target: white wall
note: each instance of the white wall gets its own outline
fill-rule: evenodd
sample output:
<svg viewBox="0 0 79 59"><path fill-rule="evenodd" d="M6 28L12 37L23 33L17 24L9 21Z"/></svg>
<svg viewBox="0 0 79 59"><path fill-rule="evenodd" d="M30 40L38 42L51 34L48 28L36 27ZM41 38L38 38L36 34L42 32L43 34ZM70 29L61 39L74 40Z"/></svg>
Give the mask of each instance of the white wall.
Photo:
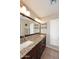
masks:
<svg viewBox="0 0 79 59"><path fill-rule="evenodd" d="M52 46L57 46L58 48L59 42L59 19L56 19L48 21L47 26L47 46L51 45Z"/></svg>

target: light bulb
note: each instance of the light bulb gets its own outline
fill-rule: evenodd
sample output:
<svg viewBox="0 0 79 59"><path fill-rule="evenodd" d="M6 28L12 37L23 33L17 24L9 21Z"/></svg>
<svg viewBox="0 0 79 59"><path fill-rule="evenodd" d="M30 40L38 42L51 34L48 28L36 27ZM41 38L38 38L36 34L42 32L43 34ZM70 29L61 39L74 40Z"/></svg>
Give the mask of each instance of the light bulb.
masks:
<svg viewBox="0 0 79 59"><path fill-rule="evenodd" d="M23 6L20 8L20 12L28 16L30 16L30 11L27 10L25 6Z"/></svg>
<svg viewBox="0 0 79 59"><path fill-rule="evenodd" d="M26 15L29 16L30 16L30 11L26 11Z"/></svg>

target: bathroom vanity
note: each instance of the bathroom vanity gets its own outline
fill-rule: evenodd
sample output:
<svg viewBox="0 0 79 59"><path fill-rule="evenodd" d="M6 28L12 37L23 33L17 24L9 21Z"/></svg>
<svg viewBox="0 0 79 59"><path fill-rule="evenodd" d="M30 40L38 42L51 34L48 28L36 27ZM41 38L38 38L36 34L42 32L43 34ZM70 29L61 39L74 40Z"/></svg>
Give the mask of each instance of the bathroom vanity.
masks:
<svg viewBox="0 0 79 59"><path fill-rule="evenodd" d="M20 59L40 59L43 52L46 46L46 35L44 34L40 34L41 32L41 24L36 21L34 21L34 19L21 13L20 14L20 29L21 27L20 34L21 37L20 42ZM45 32L45 29L44 30ZM25 38L22 38L23 37Z"/></svg>
<svg viewBox="0 0 79 59"><path fill-rule="evenodd" d="M21 59L40 59L43 52L46 46L46 36L42 34L35 34L37 35L33 35L29 37L30 38L28 39L34 43L25 48L21 50L20 49L20 53Z"/></svg>

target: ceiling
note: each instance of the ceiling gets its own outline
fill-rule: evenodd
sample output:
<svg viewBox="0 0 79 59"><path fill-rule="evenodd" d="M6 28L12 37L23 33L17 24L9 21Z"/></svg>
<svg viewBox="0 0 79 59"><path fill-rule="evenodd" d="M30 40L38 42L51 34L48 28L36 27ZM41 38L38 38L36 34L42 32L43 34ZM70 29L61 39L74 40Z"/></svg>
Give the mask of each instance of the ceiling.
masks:
<svg viewBox="0 0 79 59"><path fill-rule="evenodd" d="M58 18L59 14L59 7L58 0L56 2L56 3L51 4L51 0L22 0L24 1L24 5L29 9L33 16L35 16L39 18L40 19L45 21L47 19L51 19Z"/></svg>

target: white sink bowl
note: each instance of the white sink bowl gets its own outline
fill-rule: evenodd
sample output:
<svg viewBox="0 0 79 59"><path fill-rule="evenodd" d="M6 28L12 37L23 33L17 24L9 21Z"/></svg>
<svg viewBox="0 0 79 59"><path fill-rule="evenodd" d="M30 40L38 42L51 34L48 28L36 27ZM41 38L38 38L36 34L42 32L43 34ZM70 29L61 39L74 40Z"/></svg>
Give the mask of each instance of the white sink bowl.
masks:
<svg viewBox="0 0 79 59"><path fill-rule="evenodd" d="M21 49L26 48L35 42L29 40L21 44L20 45L20 50L23 50Z"/></svg>

